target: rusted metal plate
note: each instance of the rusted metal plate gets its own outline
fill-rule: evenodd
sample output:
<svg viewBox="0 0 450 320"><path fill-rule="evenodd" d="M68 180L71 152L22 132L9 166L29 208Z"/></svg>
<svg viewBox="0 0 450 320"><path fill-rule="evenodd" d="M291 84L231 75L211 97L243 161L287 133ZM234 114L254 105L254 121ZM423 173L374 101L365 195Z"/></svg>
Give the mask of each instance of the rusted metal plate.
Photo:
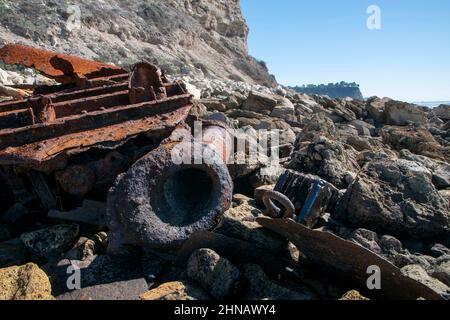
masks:
<svg viewBox="0 0 450 320"><path fill-rule="evenodd" d="M17 44L6 44L0 51L0 60L7 64L15 64L36 69L45 75L52 78L62 83L69 83L74 81L74 75L76 75L90 79L122 74L127 74L126 70L116 66L85 59L69 55L58 54L53 52Z"/></svg>
<svg viewBox="0 0 450 320"><path fill-rule="evenodd" d="M443 300L444 298L428 287L412 279L402 275L400 270L388 261L367 249L361 246L343 239L330 233L317 230L310 229L290 219L281 219L257 218L257 222L261 225L285 237L297 246L300 251L311 263L320 268L331 271L337 275L347 278L352 279L360 284L362 288L366 288L366 281L370 275L366 273L369 266L378 266L381 271L381 289L380 294L382 298L405 300L414 300L419 298L423 298L429 300Z"/></svg>

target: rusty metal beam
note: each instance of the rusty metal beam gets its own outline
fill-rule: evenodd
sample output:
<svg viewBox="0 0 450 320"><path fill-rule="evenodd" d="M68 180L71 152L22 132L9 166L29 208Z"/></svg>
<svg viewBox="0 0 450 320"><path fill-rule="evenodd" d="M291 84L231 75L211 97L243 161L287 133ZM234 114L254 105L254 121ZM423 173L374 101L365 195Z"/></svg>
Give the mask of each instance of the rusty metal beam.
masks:
<svg viewBox="0 0 450 320"><path fill-rule="evenodd" d="M377 266L381 269L382 284L382 288L379 293L383 298L388 299L415 300L419 298L423 298L431 300L443 300L444 298L428 287L417 281L402 275L400 270L388 261L369 250L361 246L341 238L331 233L308 228L290 219L274 219L261 217L256 219L259 224L285 237L294 244L306 258L311 263L315 266L338 276L353 280L360 284L362 289L367 287L366 282L369 276L367 272L369 266Z"/></svg>
<svg viewBox="0 0 450 320"><path fill-rule="evenodd" d="M45 75L56 80L61 83L71 83L75 81L77 77L83 77L90 79L124 74L128 73L122 68L108 64L98 62L81 58L75 56L59 54L53 52L27 46L15 44L6 44L0 51L0 60L7 64L21 65L27 67L33 68Z"/></svg>

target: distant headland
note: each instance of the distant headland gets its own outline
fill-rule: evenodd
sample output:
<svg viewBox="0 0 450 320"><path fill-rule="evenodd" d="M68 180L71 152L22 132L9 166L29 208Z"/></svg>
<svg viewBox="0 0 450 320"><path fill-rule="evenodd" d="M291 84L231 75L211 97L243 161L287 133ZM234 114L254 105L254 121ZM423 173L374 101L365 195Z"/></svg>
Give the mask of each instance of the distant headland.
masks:
<svg viewBox="0 0 450 320"><path fill-rule="evenodd" d="M354 99L363 100L363 96L360 90L359 84L355 83L356 82L349 83L342 81L343 82L316 85L310 84L301 86L289 87L292 89L300 93L304 93L310 95L316 94L319 95L326 95L332 98L345 98L349 97Z"/></svg>

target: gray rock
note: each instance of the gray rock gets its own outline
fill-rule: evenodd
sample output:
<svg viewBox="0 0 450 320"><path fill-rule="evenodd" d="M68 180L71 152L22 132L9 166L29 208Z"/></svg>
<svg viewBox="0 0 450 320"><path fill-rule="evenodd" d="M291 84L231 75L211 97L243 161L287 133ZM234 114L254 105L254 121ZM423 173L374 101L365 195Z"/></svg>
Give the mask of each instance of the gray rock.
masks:
<svg viewBox="0 0 450 320"><path fill-rule="evenodd" d="M409 265L419 265L425 270L431 270L432 266L435 262L434 258L423 255L417 254L410 254L406 252L407 253L394 255L389 257L389 259L393 264L399 268L402 268Z"/></svg>
<svg viewBox="0 0 450 320"><path fill-rule="evenodd" d="M198 102L206 106L206 108L210 111L214 111L225 112L227 109L226 105L223 102L222 104L222 100L215 98L211 98L207 99L202 99Z"/></svg>
<svg viewBox="0 0 450 320"><path fill-rule="evenodd" d="M450 105L440 105L432 110L433 114L434 114L438 117L444 120L450 120Z"/></svg>
<svg viewBox="0 0 450 320"><path fill-rule="evenodd" d="M421 266L417 265L408 265L401 269L402 274L415 280L418 281L427 286L442 296L450 299L450 288L446 285L437 279L430 277L427 273Z"/></svg>
<svg viewBox="0 0 450 320"><path fill-rule="evenodd" d="M385 112L387 124L394 125L406 125L412 123L417 123L422 124L426 122L426 116L425 112L421 110L418 106L409 103L391 100L385 103Z"/></svg>
<svg viewBox="0 0 450 320"><path fill-rule="evenodd" d="M266 115L270 115L278 103L275 97L265 94L254 91L251 91L247 99L244 103L242 107L244 110L253 111L262 114Z"/></svg>
<svg viewBox="0 0 450 320"><path fill-rule="evenodd" d="M369 228L380 233L388 233L394 235L402 235L416 239L430 238L444 234L449 231L450 211L446 202L432 184L430 171L417 163L401 159L399 160L376 160L367 164L353 184L349 187L340 205L340 211L348 223L361 227Z"/></svg>
<svg viewBox="0 0 450 320"><path fill-rule="evenodd" d="M294 116L295 114L295 108L293 104L289 99L285 98L280 98L279 97L277 106L273 109L271 113L271 117L275 117L285 119L289 118L289 116Z"/></svg>
<svg viewBox="0 0 450 320"><path fill-rule="evenodd" d="M435 278L441 281L447 285L448 286L450 286L450 255L446 255L437 259L432 275Z"/></svg>
<svg viewBox="0 0 450 320"><path fill-rule="evenodd" d="M386 98L381 99L377 97L372 97L367 100L366 104L366 108L369 115L376 123L381 124L385 123L386 121L385 108L386 103L392 99Z"/></svg>
<svg viewBox="0 0 450 320"><path fill-rule="evenodd" d="M350 122L351 125L355 127L358 132L359 135L366 136L371 136L375 135L376 131L376 127L364 121L360 120L354 120Z"/></svg>
<svg viewBox="0 0 450 320"><path fill-rule="evenodd" d="M349 240L358 244L378 254L382 254L382 249L378 243L379 239L377 234L374 232L369 230L363 229L357 229L352 233L348 239Z"/></svg>
<svg viewBox="0 0 450 320"><path fill-rule="evenodd" d="M384 235L379 238L379 240L378 244L380 245L382 252L386 255L394 255L396 254L405 252L405 251L402 244L399 240L394 237L388 235Z"/></svg>
<svg viewBox="0 0 450 320"><path fill-rule="evenodd" d="M400 157L404 159L417 162L421 164L432 172L432 180L435 186L440 189L444 189L450 187L450 164L443 161L436 160L425 156L413 154L413 153L406 149L400 152Z"/></svg>
<svg viewBox="0 0 450 320"><path fill-rule="evenodd" d="M257 223L255 222L255 218L262 215L261 211L257 209L253 200L241 195L235 195L232 200L238 204L224 213L222 224L214 231L226 236L246 241L254 244L259 247L266 249L273 252L279 252L286 248L287 242L285 239L274 233L262 227Z"/></svg>
<svg viewBox="0 0 450 320"><path fill-rule="evenodd" d="M292 160L287 164L288 168L306 173L311 173L317 175L331 183L340 189L347 188L349 182L348 177L349 173L355 176L360 169L357 160L357 151L352 148L334 140L323 137L319 137L311 142L304 142L298 145L292 156Z"/></svg>
<svg viewBox="0 0 450 320"><path fill-rule="evenodd" d="M300 288L302 291L295 291L280 285L270 280L259 265L249 264L244 266L244 275L248 283L247 289L245 294L244 299L249 300L314 300L318 298L312 291L306 288Z"/></svg>
<svg viewBox="0 0 450 320"><path fill-rule="evenodd" d="M445 255L449 255L450 257L450 249L443 245L441 244L438 243L434 244L427 250L430 255L436 258L438 258Z"/></svg>
<svg viewBox="0 0 450 320"><path fill-rule="evenodd" d="M74 224L67 225L59 225L22 234L21 238L25 246L35 255L48 259L52 259L60 257L66 250L68 250L75 240L78 235L79 229L78 225Z"/></svg>
<svg viewBox="0 0 450 320"><path fill-rule="evenodd" d="M297 137L298 143L303 142L307 142L312 140L319 136L331 137L336 135L337 132L336 127L332 120L326 117L324 113L317 113L308 117L305 121L305 125L302 131Z"/></svg>
<svg viewBox="0 0 450 320"><path fill-rule="evenodd" d="M235 292L240 278L240 271L230 262L226 259L220 256L212 250L208 249L201 249L194 252L188 260L187 269L188 276L193 280L197 282L215 298L220 300L230 296Z"/></svg>
<svg viewBox="0 0 450 320"><path fill-rule="evenodd" d="M285 170L282 166L266 166L264 167L259 169L254 172L250 177L250 182L252 187L255 188L265 185L275 184L278 180Z"/></svg>

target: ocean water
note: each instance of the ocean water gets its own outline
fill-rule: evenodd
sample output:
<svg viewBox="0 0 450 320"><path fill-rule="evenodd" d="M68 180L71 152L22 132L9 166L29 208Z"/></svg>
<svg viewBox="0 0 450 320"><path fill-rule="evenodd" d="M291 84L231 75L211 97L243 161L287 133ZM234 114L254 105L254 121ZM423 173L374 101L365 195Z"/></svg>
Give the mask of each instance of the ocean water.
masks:
<svg viewBox="0 0 450 320"><path fill-rule="evenodd" d="M420 101L422 102L414 102L414 104L431 108L433 108L437 107L442 104L450 105L450 101L432 101L426 102Z"/></svg>

